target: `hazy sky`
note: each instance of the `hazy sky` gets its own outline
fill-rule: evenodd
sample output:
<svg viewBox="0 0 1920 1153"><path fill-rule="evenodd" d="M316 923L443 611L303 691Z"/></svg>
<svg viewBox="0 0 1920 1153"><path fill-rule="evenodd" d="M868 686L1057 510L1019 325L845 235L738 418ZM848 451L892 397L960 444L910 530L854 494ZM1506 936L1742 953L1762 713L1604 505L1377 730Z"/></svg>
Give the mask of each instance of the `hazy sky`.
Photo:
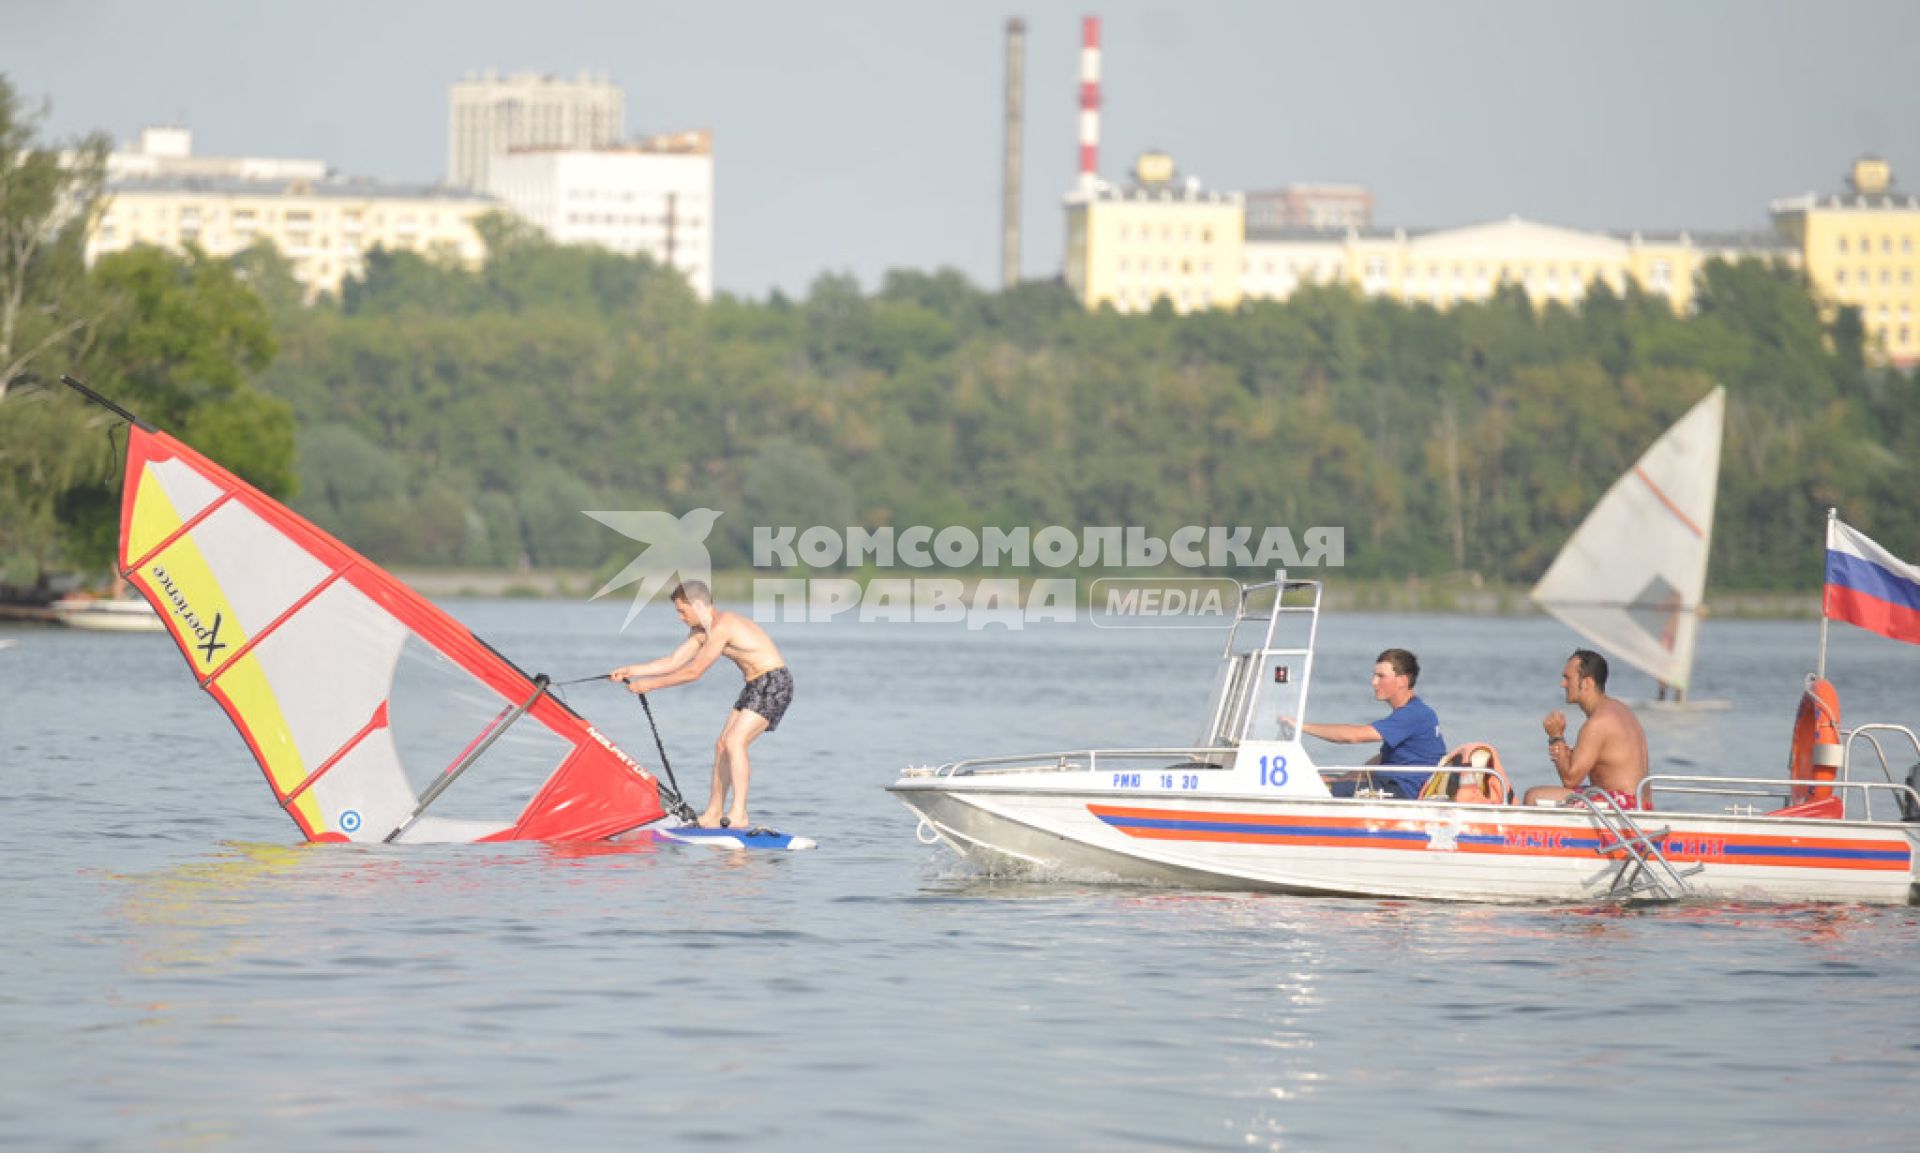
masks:
<svg viewBox="0 0 1920 1153"><path fill-rule="evenodd" d="M822 271L853 271L870 288L887 268L956 266L979 285L998 284L1004 21L1015 14L1028 21L1024 272L1031 277L1057 274L1063 245L1062 196L1074 181L1079 17L1104 17L1103 175L1116 180L1143 148L1160 147L1211 187L1242 190L1313 181L1362 182L1376 193L1378 223L1433 228L1517 214L1581 228L1763 227L1771 198L1838 187L1852 157L1869 150L1888 157L1902 189L1920 189L1920 4L1912 0L1824 3L1726 2L1262 2L937 3L912 0L769 0L654 3L637 0L319 0L0 0L0 68L27 97L50 100L56 139L98 129L128 141L144 123L182 122L193 130L197 153L318 157L347 173L396 180L441 180L446 166L447 86L473 69L605 72L626 91L630 134L708 127L716 134L716 285L733 293L800 292Z"/></svg>

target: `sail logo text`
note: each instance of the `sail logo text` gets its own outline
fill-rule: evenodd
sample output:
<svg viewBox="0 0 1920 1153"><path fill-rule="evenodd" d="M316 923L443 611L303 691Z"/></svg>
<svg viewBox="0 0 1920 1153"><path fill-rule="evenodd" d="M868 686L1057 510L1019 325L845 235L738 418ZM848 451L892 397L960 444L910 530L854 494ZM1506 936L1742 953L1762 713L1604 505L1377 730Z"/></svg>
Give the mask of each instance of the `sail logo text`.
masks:
<svg viewBox="0 0 1920 1153"><path fill-rule="evenodd" d="M595 728L591 725L587 725L586 730L590 737L628 767L641 773L643 777L648 775L642 767Z"/></svg>
<svg viewBox="0 0 1920 1153"><path fill-rule="evenodd" d="M185 597L163 567L156 565L151 570L156 584L165 595L175 615L199 643L194 646L201 652L206 663L211 664L216 653L228 647L228 643L218 640L224 614L216 610L211 624L205 624L189 605Z"/></svg>

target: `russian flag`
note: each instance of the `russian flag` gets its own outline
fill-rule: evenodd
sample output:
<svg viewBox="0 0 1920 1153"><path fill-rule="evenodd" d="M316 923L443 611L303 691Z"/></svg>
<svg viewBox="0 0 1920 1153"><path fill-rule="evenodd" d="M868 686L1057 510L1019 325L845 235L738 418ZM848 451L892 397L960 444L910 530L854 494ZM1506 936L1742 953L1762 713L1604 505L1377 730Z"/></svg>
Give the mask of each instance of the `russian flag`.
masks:
<svg viewBox="0 0 1920 1153"><path fill-rule="evenodd" d="M1900 561L1878 543L1834 518L1830 518L1826 558L1826 579L1823 608L1824 615L1904 642L1920 644L1920 567Z"/></svg>

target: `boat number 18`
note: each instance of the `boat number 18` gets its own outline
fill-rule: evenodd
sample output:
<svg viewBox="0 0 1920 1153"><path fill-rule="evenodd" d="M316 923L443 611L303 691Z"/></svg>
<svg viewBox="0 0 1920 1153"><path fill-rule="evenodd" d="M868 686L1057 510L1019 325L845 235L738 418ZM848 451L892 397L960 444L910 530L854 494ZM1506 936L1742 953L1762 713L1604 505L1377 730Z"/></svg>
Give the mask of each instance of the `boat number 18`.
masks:
<svg viewBox="0 0 1920 1153"><path fill-rule="evenodd" d="M1288 783L1287 756L1277 754L1272 756L1262 755L1259 759L1261 785L1267 787L1283 787Z"/></svg>

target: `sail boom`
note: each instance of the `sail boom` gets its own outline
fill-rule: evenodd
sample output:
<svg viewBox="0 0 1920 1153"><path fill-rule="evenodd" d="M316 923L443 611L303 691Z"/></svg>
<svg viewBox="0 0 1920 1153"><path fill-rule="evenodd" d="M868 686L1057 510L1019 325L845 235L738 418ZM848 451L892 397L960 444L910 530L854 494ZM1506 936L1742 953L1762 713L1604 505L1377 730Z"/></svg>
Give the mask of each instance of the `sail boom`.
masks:
<svg viewBox="0 0 1920 1153"><path fill-rule="evenodd" d="M484 730L480 739L468 746L454 764L450 765L421 796L416 809L383 840L389 844L402 836L452 785L463 774L547 692L547 679L543 676L535 678L535 694L513 708L503 721L498 718Z"/></svg>
<svg viewBox="0 0 1920 1153"><path fill-rule="evenodd" d="M1571 609L1580 608L1628 610L1652 607L1643 602L1612 600L1580 600L1564 599L1546 600L1533 595L1532 600L1544 609L1563 608ZM1699 615L1705 612L1705 604L1681 605L1663 605L1657 606L1664 612Z"/></svg>

